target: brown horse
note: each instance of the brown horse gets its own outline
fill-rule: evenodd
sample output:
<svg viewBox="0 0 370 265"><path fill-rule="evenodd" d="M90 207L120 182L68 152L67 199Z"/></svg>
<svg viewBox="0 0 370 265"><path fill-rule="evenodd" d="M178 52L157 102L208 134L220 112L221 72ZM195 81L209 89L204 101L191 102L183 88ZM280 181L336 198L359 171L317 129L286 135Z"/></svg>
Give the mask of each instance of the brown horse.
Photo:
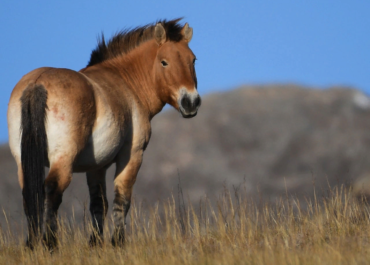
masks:
<svg viewBox="0 0 370 265"><path fill-rule="evenodd" d="M179 20L164 21L118 33L106 44L103 35L92 55L87 67L78 72L67 69L45 67L34 70L24 76L16 85L11 95L8 110L9 144L18 167L18 178L22 190L24 207L28 222L29 231L27 245L32 248L39 238L43 230L44 211L45 213L44 243L52 249L57 245L57 212L62 200L63 193L71 181L73 172L86 172L90 196L90 208L94 230L90 238L90 245L102 244L103 225L107 212L107 205L105 178L106 170L111 164L116 163L114 186L115 197L113 203L114 232L112 238L113 245L122 245L124 241L124 229L125 219L130 206L133 185L142 162L143 153L149 141L151 133L151 119L160 112L166 103L170 104L186 118L195 117L201 102L197 89L197 81L194 67L195 56L188 46L193 32L187 23L181 26ZM51 168L45 179L44 166Z"/></svg>

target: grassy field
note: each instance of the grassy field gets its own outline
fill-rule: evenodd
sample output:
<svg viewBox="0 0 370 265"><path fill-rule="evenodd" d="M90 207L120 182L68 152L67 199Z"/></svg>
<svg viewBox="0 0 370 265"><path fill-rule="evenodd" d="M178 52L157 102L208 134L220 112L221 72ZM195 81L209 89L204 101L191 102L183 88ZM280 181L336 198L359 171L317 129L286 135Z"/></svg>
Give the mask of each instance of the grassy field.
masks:
<svg viewBox="0 0 370 265"><path fill-rule="evenodd" d="M130 217L127 226L127 242L125 248L113 248L110 243L110 231L112 226L109 220L106 225L105 243L103 247L91 248L88 245L89 226L77 224L63 217L60 222L59 247L52 255L40 244L33 253L24 247L24 238L14 236L7 230L0 231L0 264L148 264L370 264L370 234L369 209L366 203L360 203L351 197L349 191L342 189L333 189L326 198L316 198L312 201L306 201L304 208L293 198L282 198L273 205L256 203L243 196L237 191L225 191L217 201L211 202L204 198L196 207L186 206L181 196L166 201L149 210L145 210L141 204L134 203L130 211Z"/></svg>

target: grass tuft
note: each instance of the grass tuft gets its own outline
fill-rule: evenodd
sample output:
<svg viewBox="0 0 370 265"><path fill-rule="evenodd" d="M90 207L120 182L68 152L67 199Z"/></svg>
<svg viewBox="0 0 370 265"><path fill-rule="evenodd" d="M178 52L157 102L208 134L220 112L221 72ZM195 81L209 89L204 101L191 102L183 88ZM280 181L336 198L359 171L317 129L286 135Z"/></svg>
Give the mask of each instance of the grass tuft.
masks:
<svg viewBox="0 0 370 265"><path fill-rule="evenodd" d="M197 208L185 202L181 191L178 201L173 197L148 209L141 203L133 202L127 227L127 239L125 248L114 248L109 244L112 227L111 219L106 222L105 233L105 243L102 247L90 248L88 244L88 236L92 227L87 224L78 224L74 219L60 218L59 241L60 247L51 254L40 244L33 252L24 247L24 237L16 236L6 228L0 226L0 264L370 264L370 214L368 205L352 198L350 191L343 188L332 188L329 197L312 201L306 200L304 208L296 198L281 198L273 205L268 204L260 205L243 195L239 190L235 188L231 191L225 189L217 201L211 202L206 198L201 199Z"/></svg>

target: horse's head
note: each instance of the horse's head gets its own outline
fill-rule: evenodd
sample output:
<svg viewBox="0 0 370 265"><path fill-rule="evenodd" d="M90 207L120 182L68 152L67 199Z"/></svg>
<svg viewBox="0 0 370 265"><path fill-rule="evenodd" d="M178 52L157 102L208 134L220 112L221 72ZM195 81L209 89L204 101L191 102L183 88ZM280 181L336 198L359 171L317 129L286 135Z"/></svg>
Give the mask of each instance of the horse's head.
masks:
<svg viewBox="0 0 370 265"><path fill-rule="evenodd" d="M181 113L184 118L190 118L195 116L201 104L201 99L197 90L197 80L194 66L196 58L188 45L192 37L193 32L186 22L185 26L181 30L181 36L179 36L178 41L173 41L165 34L171 34L171 32L167 32L161 23L158 23L155 27L154 32L156 41L159 46L154 64L156 80L160 90L159 93L163 101L171 105Z"/></svg>

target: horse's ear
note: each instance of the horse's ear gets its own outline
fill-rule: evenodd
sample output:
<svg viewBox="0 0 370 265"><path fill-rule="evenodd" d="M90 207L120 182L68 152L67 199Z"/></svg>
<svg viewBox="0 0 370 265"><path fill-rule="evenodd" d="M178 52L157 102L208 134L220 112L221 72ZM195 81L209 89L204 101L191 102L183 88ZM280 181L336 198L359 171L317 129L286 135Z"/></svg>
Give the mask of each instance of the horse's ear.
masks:
<svg viewBox="0 0 370 265"><path fill-rule="evenodd" d="M183 36L185 41L190 42L192 38L193 33L193 29L190 27L189 27L188 23L186 23L181 31L181 32Z"/></svg>
<svg viewBox="0 0 370 265"><path fill-rule="evenodd" d="M162 24L161 23L157 23L155 27L154 32L155 40L157 41L158 45L162 45L166 40L166 32Z"/></svg>

